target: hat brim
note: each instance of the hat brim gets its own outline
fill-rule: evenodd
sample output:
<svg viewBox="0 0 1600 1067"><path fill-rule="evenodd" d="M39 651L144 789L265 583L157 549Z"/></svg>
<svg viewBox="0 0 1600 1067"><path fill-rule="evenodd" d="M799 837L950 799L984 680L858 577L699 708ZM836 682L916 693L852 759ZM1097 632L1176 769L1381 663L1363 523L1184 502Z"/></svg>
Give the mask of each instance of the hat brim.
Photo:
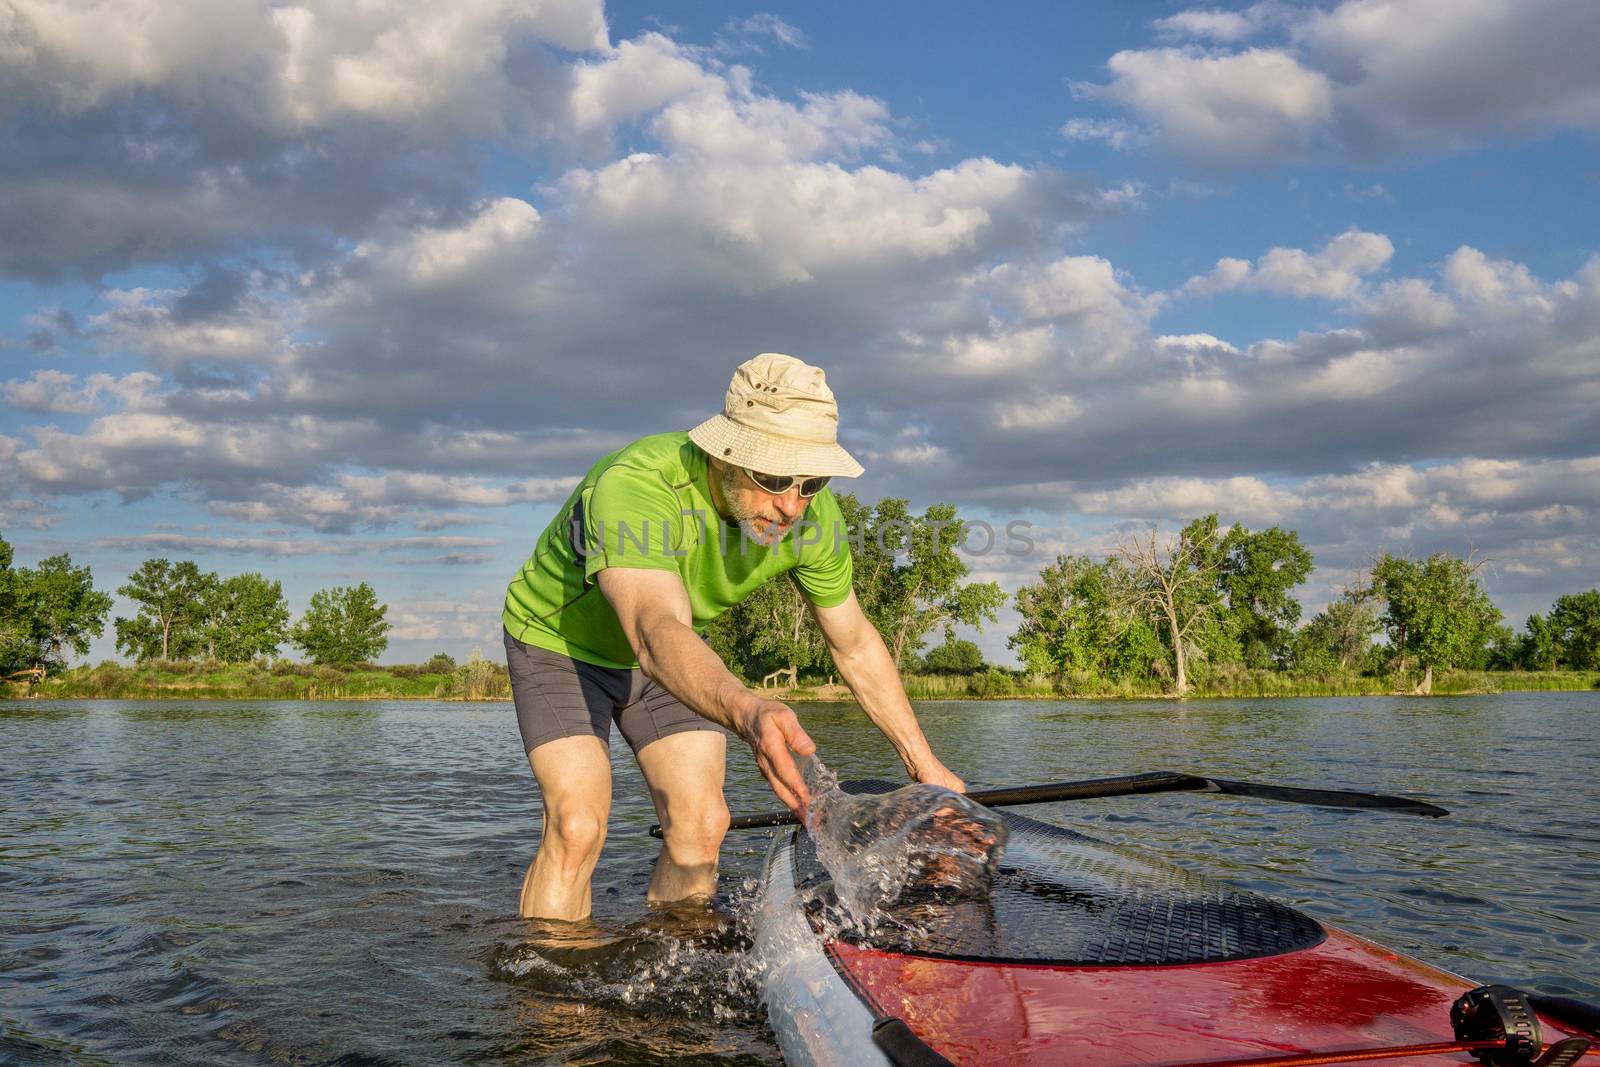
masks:
<svg viewBox="0 0 1600 1067"><path fill-rule="evenodd" d="M731 464L764 473L777 475L859 477L865 469L845 449L835 443L806 442L764 433L736 423L719 413L688 431L689 438L709 455Z"/></svg>

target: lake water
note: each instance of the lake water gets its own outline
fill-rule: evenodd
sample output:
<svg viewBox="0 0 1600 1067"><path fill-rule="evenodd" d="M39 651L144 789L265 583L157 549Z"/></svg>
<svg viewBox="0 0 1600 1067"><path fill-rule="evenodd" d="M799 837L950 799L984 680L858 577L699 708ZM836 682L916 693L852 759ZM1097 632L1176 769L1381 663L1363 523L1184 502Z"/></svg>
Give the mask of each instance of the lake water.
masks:
<svg viewBox="0 0 1600 1067"><path fill-rule="evenodd" d="M514 916L517 889L536 840L538 801L509 706L415 703L27 702L0 704L0 1062L35 1064L771 1063L779 1061L745 967L746 918L768 831L731 836L717 911L651 914L642 903L656 844L645 832L654 819L631 759L617 741L617 797L596 883L595 924L556 935ZM918 709L937 751L976 788L1170 769L1238 778L1415 794L1453 809L1438 821L1187 794L1031 807L1028 814L1131 845L1299 905L1314 915L1456 972L1551 993L1600 998L1600 692L1423 699L1326 699L1166 702L925 702ZM898 768L887 745L852 707L825 705L799 708L825 760L844 777L891 776ZM775 807L741 745L731 759L728 794L735 813Z"/></svg>

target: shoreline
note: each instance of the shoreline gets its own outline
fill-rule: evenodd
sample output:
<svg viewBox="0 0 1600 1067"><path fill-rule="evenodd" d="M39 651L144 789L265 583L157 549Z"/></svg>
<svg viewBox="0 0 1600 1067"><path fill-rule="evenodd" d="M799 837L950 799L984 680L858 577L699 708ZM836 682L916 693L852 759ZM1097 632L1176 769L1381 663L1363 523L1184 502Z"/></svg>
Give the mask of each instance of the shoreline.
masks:
<svg viewBox="0 0 1600 1067"><path fill-rule="evenodd" d="M1206 688L1198 686L1182 695L1166 691L1108 691L1066 692L1038 689L1022 689L1000 693L935 693L911 691L907 694L913 702L1074 701L1153 701L1346 698L1353 697L1415 697L1422 700L1439 697L1486 696L1515 692L1581 692L1600 691L1600 672L1590 672L1588 677L1573 678L1568 685L1537 677L1518 679L1513 672L1505 672L1513 683L1491 686L1445 687L1437 681L1433 693L1418 693L1412 688L1385 688L1369 686L1330 687L1309 691L1264 692L1250 688ZM848 687L826 685L754 689L761 696L788 702L817 703L837 703L854 702Z"/></svg>
<svg viewBox="0 0 1600 1067"><path fill-rule="evenodd" d="M1118 701L1373 697L1455 697L1517 692L1600 692L1600 672L1440 672L1432 694L1416 694L1407 682L1367 676L1317 677L1265 674L1236 679L1237 684L1198 685L1183 696L1166 691L1129 688L1070 690L1024 682L1005 676L1001 686L992 674L977 677L916 675L905 678L909 698L914 701ZM426 701L467 704L509 702L509 690L491 680L480 686L458 686L449 677L427 676L401 678L381 668L358 671L337 680L323 676L310 684L297 684L287 676L264 693L260 687L229 683L222 678L138 680L130 668L112 685L95 685L94 672L81 669L36 685L7 684L0 687L0 702L123 700L152 701L289 701L370 703L376 701ZM794 703L854 703L850 690L840 683L750 688L765 698Z"/></svg>

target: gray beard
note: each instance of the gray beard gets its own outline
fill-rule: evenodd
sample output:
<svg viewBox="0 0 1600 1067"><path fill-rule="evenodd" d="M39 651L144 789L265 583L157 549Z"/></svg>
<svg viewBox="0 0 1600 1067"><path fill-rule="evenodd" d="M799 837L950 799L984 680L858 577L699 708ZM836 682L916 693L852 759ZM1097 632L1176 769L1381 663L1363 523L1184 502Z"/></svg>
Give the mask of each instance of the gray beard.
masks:
<svg viewBox="0 0 1600 1067"><path fill-rule="evenodd" d="M740 519L738 524L742 537L749 542L762 547L772 547L781 542L782 536L774 539L770 531L760 531L755 528L753 518L749 519ZM783 536L787 536L787 529Z"/></svg>
<svg viewBox="0 0 1600 1067"><path fill-rule="evenodd" d="M782 538L771 539L771 534L758 530L754 524L757 518L765 518L753 512L743 513L736 502L735 490L744 474L732 467L728 467L723 470L722 483L723 495L729 507L734 513L730 518L730 523L737 526L743 541L759 546L769 548L781 542Z"/></svg>

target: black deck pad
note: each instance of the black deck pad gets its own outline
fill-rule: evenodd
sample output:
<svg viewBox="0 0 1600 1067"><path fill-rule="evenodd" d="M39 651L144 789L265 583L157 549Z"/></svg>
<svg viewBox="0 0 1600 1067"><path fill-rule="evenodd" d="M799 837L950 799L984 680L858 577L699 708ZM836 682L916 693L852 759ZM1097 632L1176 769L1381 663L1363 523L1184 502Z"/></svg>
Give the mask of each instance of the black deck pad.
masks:
<svg viewBox="0 0 1600 1067"><path fill-rule="evenodd" d="M1010 837L988 900L910 899L894 907L870 933L847 930L842 939L881 949L942 958L1077 965L1163 965L1236 960L1276 955L1317 945L1327 936L1317 921L1284 904L1070 830L1005 812ZM797 831L794 878L809 900L814 925L820 923L820 910L838 914L829 879L807 834ZM873 780L843 783L854 794L887 792L899 787L894 783Z"/></svg>

